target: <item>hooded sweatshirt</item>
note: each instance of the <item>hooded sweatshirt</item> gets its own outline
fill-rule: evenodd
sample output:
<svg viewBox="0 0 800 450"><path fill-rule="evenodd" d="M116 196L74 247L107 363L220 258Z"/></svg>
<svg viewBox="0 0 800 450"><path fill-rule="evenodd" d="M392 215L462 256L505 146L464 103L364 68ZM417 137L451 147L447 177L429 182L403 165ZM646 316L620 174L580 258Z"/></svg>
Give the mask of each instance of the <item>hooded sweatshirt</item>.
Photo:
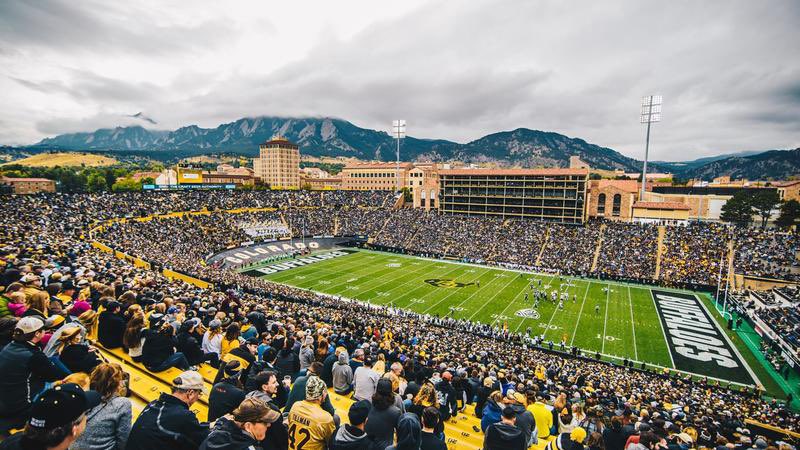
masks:
<svg viewBox="0 0 800 450"><path fill-rule="evenodd" d="M375 443L364 431L348 424L343 424L336 431L329 447L329 450L371 450Z"/></svg>
<svg viewBox="0 0 800 450"><path fill-rule="evenodd" d="M245 450L251 448L258 448L260 444L251 436L242 430L232 421L224 417L220 417L217 421L214 428L199 448L201 450Z"/></svg>
<svg viewBox="0 0 800 450"><path fill-rule="evenodd" d="M333 388L336 393L341 394L348 392L351 388L353 380L353 371L349 364L347 352L343 351L338 355L338 361L334 365L332 371Z"/></svg>
<svg viewBox="0 0 800 450"><path fill-rule="evenodd" d="M397 436L397 444L393 446L387 447L387 450L419 450L421 445L421 425L416 415L412 413L405 413L398 419Z"/></svg>
<svg viewBox="0 0 800 450"><path fill-rule="evenodd" d="M528 447L523 432L515 426L501 422L490 425L486 430L483 448L485 450L524 450Z"/></svg>

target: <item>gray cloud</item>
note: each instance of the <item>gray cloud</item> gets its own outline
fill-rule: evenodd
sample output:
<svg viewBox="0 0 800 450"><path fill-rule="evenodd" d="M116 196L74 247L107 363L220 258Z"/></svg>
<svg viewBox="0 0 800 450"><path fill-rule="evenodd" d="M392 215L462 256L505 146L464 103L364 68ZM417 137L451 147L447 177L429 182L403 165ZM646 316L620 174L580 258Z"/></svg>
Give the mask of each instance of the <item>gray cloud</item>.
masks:
<svg viewBox="0 0 800 450"><path fill-rule="evenodd" d="M0 43L10 39L25 50L63 43L69 53L112 51L140 55L143 71L135 83L81 69L70 69L59 79L13 77L19 88L64 97L86 107L79 118L45 114L37 119L36 132L48 134L120 124L118 115L140 110L158 113L160 126L175 128L190 124L213 126L242 117L260 115L338 116L363 126L385 130L393 118L406 118L412 136L468 141L493 132L523 127L559 132L642 157L644 132L638 121L639 97L653 93L665 95L664 122L655 125L651 150L657 159L695 158L717 152L799 146L800 108L800 59L798 55L800 4L790 0L762 3L744 0L696 2L685 0L657 3L628 0L608 4L586 1L571 5L556 1L514 2L483 0L466 3L435 1L403 16L375 23L344 41L321 32L318 42L303 58L287 65L270 65L268 42L262 55L245 55L265 61L253 70L222 66L203 73L186 62L196 52L220 52L239 35L218 23L171 27L151 25L130 16L119 30L120 10L106 15L97 5L7 3L0 7ZM147 61L166 52L178 56L179 75L168 82L150 81ZM22 31L32 26L55 30L36 37Z"/></svg>

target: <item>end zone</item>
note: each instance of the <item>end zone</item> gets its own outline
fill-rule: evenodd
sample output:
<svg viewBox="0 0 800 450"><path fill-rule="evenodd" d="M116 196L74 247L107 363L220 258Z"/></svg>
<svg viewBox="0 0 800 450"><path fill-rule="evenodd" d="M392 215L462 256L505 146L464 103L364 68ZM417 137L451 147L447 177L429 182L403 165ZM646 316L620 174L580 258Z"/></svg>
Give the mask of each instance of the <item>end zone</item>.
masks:
<svg viewBox="0 0 800 450"><path fill-rule="evenodd" d="M735 346L713 318L701 300L697 296L685 293L664 291L653 289L651 291L664 332L667 344L676 369L683 371L730 381L745 385L753 385L759 381L752 369L745 362Z"/></svg>

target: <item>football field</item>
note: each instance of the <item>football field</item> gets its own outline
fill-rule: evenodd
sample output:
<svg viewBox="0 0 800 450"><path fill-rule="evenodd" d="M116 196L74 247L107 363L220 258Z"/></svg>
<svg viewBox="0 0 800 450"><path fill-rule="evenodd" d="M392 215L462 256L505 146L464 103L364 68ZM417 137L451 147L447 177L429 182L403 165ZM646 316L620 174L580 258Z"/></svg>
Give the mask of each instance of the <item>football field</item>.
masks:
<svg viewBox="0 0 800 450"><path fill-rule="evenodd" d="M245 274L314 291L382 305L390 305L432 315L447 316L490 324L513 331L543 336L545 341L553 341L556 350L563 341L567 347L576 346L593 356L598 351L606 360L627 358L647 364L744 384L752 384L755 375L733 345L727 339L718 322L718 313L692 292L590 279L584 279L524 272L395 254L360 250L343 250L312 255L318 258L302 258L252 266L242 270ZM546 299L534 300L536 290L546 293ZM697 329L703 329L707 335L697 335ZM559 298L552 302L553 291ZM688 318L702 322L687 322Z"/></svg>

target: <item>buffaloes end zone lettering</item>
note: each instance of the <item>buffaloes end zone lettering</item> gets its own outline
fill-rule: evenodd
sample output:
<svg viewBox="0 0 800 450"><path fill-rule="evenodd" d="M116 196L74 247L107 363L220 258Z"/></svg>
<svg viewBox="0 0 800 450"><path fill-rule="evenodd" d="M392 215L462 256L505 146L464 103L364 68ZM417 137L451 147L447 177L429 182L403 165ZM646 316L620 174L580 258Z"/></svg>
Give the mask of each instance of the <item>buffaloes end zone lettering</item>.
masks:
<svg viewBox="0 0 800 450"><path fill-rule="evenodd" d="M298 267L350 254L353 251L343 250L339 250L312 256L302 257L294 259L285 260L281 262L263 267L241 272L246 275L255 277L272 274Z"/></svg>
<svg viewBox="0 0 800 450"><path fill-rule="evenodd" d="M739 360L727 339L696 296L682 293L651 290L666 335L667 343L677 369L750 385L754 382L745 365Z"/></svg>
<svg viewBox="0 0 800 450"><path fill-rule="evenodd" d="M452 279L428 279L424 282L436 287L449 288L460 288L476 284L474 283L465 283L457 282Z"/></svg>

